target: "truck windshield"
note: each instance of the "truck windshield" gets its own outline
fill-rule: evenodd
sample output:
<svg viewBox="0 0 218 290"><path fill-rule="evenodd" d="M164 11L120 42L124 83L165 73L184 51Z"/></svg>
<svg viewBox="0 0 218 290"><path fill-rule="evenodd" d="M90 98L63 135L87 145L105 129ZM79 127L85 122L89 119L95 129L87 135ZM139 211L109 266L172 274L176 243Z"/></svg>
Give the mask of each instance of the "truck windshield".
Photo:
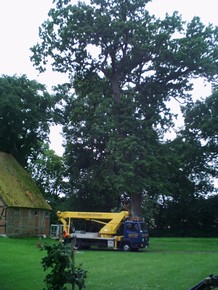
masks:
<svg viewBox="0 0 218 290"><path fill-rule="evenodd" d="M127 230L132 231L137 231L135 232L144 231L142 232L146 231L147 232L148 230L146 224L147 223L141 222L131 222L126 224L127 228Z"/></svg>
<svg viewBox="0 0 218 290"><path fill-rule="evenodd" d="M127 229L131 231L139 231L139 227L138 223L128 223L127 225Z"/></svg>

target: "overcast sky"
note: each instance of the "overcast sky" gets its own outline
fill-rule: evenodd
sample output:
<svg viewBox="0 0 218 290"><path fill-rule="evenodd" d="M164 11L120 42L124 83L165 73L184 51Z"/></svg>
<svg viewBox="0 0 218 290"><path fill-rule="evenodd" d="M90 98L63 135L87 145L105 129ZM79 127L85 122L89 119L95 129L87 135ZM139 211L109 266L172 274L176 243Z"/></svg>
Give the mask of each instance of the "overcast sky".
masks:
<svg viewBox="0 0 218 290"><path fill-rule="evenodd" d="M29 79L35 79L41 83L46 84L50 88L51 86L66 80L65 76L55 73L50 70L44 74L39 75L30 61L30 47L36 44L39 39L38 34L38 29L42 22L47 19L47 15L49 10L52 5L52 0L0 0L0 39L1 43L0 48L0 74L11 75L18 74L16 75L26 74ZM167 11L170 15L174 11L178 11L182 15L183 19L189 21L195 16L199 16L204 24L208 24L209 22L218 26L218 18L217 14L218 8L218 0L209 0L205 1L201 0L154 0L147 6L150 12L159 17L163 17ZM63 152L61 147L58 128L54 128L51 137L52 147L59 155ZM208 88L199 83L197 88L201 95L202 96L210 94Z"/></svg>

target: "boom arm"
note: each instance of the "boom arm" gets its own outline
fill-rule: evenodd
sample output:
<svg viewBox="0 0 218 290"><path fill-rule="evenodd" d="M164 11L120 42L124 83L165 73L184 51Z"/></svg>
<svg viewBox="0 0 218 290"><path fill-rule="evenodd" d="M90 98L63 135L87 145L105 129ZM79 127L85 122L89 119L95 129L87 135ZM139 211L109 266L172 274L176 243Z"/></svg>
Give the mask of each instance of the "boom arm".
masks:
<svg viewBox="0 0 218 290"><path fill-rule="evenodd" d="M89 220L105 224L102 229L101 227L100 233L102 237L108 237L113 235L116 234L117 230L119 227L123 219L128 218L129 215L128 211L122 211L118 213L111 213L91 212L73 212L69 211L63 212L57 211L57 215L59 219L63 224L64 225L64 229L66 230L70 223L70 219L82 219ZM109 222L102 222L102 220L109 220ZM68 226L67 223L67 219L69 219Z"/></svg>

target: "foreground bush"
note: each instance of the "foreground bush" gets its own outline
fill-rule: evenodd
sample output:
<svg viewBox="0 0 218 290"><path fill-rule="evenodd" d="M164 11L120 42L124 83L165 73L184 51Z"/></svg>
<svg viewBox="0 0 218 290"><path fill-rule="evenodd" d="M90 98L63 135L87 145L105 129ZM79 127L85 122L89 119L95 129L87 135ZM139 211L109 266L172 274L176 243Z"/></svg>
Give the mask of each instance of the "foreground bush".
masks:
<svg viewBox="0 0 218 290"><path fill-rule="evenodd" d="M45 245L44 247L47 252L47 256L42 259L42 263L44 271L45 271L51 268L51 270L46 276L44 281L45 281L48 290L63 290L67 289L66 284L71 284L73 290L76 284L80 290L85 287L85 280L87 277L87 271L82 269L81 265L77 267L75 266L74 255L73 251L71 252L68 247L61 244L54 244L52 245Z"/></svg>

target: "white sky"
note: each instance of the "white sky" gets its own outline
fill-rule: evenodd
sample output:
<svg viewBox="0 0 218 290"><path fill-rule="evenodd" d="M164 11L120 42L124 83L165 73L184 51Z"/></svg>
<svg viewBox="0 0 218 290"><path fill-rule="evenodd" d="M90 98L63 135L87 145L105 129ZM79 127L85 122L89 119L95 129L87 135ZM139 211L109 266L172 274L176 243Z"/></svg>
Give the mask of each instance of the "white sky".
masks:
<svg viewBox="0 0 218 290"><path fill-rule="evenodd" d="M52 0L0 0L0 39L1 43L0 48L0 74L11 75L18 74L16 75L26 74L29 79L34 79L41 83L46 84L49 88L53 85L66 81L65 76L52 72L51 70L43 74L39 75L30 61L30 47L36 44L39 39L38 34L38 29L42 22L47 19L47 14L52 4ZM201 0L153 0L148 6L151 13L152 13L159 17L163 17L167 11L170 15L174 11L178 11L182 15L184 20L190 20L196 15L200 17L203 23L208 24L209 22L218 25L218 0L209 0L205 1ZM57 154L62 154L63 150L61 146L60 127L52 128L51 137L51 148L55 150ZM201 82L198 82L195 91L199 98L210 94L210 90L208 87L204 87Z"/></svg>

